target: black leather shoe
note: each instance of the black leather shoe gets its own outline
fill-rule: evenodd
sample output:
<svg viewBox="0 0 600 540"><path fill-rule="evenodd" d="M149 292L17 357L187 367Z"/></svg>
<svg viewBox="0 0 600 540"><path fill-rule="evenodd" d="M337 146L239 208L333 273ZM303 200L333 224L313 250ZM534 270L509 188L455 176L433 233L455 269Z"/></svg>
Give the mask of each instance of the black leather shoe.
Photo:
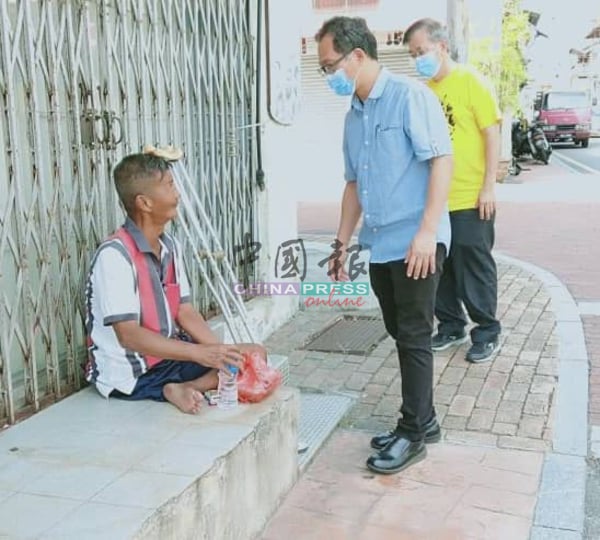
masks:
<svg viewBox="0 0 600 540"><path fill-rule="evenodd" d="M366 463L367 467L372 471L381 474L394 474L420 461L426 457L427 451L424 441L413 442L403 436L397 436L394 440L389 443L385 448L370 456Z"/></svg>
<svg viewBox="0 0 600 540"><path fill-rule="evenodd" d="M436 443L441 440L441 430L436 418L434 417L430 422L425 425L425 438L424 442L427 444ZM371 440L371 447L377 450L381 450L395 438L398 434L395 429L374 436Z"/></svg>

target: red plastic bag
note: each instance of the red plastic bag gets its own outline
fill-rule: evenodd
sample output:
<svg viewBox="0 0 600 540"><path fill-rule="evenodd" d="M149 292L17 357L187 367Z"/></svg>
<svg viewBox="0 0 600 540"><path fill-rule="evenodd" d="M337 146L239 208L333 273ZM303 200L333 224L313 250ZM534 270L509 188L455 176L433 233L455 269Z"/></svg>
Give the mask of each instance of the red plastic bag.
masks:
<svg viewBox="0 0 600 540"><path fill-rule="evenodd" d="M251 354L244 354L244 362L243 367L238 377L238 397L240 402L245 403L256 403L261 401L267 397L272 393L281 385L282 379L282 373L276 369L268 366L265 358L256 352Z"/></svg>

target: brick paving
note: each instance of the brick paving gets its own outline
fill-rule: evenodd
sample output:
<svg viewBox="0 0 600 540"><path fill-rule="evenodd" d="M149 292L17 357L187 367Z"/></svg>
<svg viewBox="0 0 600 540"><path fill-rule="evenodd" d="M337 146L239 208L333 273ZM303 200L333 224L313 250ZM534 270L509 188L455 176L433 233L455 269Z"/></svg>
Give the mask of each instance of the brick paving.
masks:
<svg viewBox="0 0 600 540"><path fill-rule="evenodd" d="M551 271L564 283L577 301L600 301L600 280L598 276L598 261L600 261L600 243L595 240L600 233L600 203L550 203L528 203L525 211L523 203L503 203L498 217L497 236L497 245L499 249L526 261L532 262ZM589 412L589 420L591 425L600 425L600 316L583 316L583 321L587 348L590 361ZM548 223L548 216L560 216L560 226L534 226ZM523 242L523 236L526 232L527 240Z"/></svg>
<svg viewBox="0 0 600 540"><path fill-rule="evenodd" d="M585 187L573 188L574 197L567 197L564 192L551 193L556 187L541 187L538 195L520 198L516 193L512 200L501 200L498 204L496 249L551 271L565 284L576 301L600 302L600 280L598 276L598 262L600 258L600 243L596 240L600 235L600 203L593 197L586 198ZM590 397L589 412L591 425L600 425L600 316L584 317L587 350L590 356ZM299 229L311 233L325 233L335 231L339 217L339 203L299 203ZM581 175L570 174L559 166L551 164L547 167L530 166L531 170L516 178L516 182L521 183L526 190L529 185L541 184L558 179L566 185L577 185ZM600 176L587 175L596 184L600 183Z"/></svg>
<svg viewBox="0 0 600 540"><path fill-rule="evenodd" d="M308 471L308 486L303 479L299 484L298 500L291 496L273 522L265 538L283 537L291 532L301 538L528 538L532 512L519 514L506 502L528 488L528 477L518 476L518 484L502 487L489 478L482 461L467 474L462 473L462 463L469 460L468 452L488 451L504 457L514 469L505 472L515 480L520 468L536 477L545 451L550 449L557 377L557 339L547 295L536 280L513 267L502 267L500 308L504 326L503 348L491 365L466 366L462 357L466 348L436 356L436 403L445 430L445 442L429 448L429 459L390 479L377 479L364 468L364 460L369 453L367 432L393 425L399 401L400 382L391 342L387 339L379 349L389 346L389 353L371 379L355 378L351 383L359 397L345 424L345 430L337 432ZM598 188L600 176L571 174L553 164L547 167L533 168L516 179L516 185L500 191L496 249L553 272L567 287L577 302L600 302L600 282L596 265L600 258L600 220ZM600 316L584 315L582 319L590 365L589 392L589 418L592 429L600 424ZM306 232L330 235L337 225L339 204L300 205L299 229ZM600 500L600 460L589 458L585 538L600 538L597 510ZM344 511L343 493L369 491L376 481L387 485L384 496L351 502L356 512ZM481 477L489 491L487 499L470 480ZM320 491L337 500L333 508L318 497ZM350 393L345 374L337 388ZM384 519L380 524L369 519L373 512ZM463 528L454 527L461 518L467 519ZM310 500L322 501L318 508L310 507ZM516 506L526 510L528 501L523 500ZM352 364L342 356L339 366ZM487 504L496 496L498 507ZM464 495L475 489L474 499ZM522 460L539 459L536 465ZM423 507L434 509L423 516ZM600 428L596 427L596 436L600 441ZM299 374L296 383L305 384ZM420 474L422 478L411 478L410 474ZM411 503L415 496L421 505ZM457 471L458 478L448 476Z"/></svg>
<svg viewBox="0 0 600 540"><path fill-rule="evenodd" d="M492 363L477 365L468 364L464 359L468 344L436 354L434 374L436 408L448 441L481 442L499 447L541 451L549 449L551 437L551 414L557 377L557 370L555 326L548 295L538 280L518 268L499 265L499 313L503 326L500 351ZM388 337L367 356L309 351L301 349L310 338L341 315L341 310L307 308L270 337L266 345L270 350L288 354L290 363L290 383L306 391L346 392L356 396L356 404L344 420L343 427L372 431L387 429L396 423L400 402L400 379L397 356L393 340ZM379 316L379 310L368 310L367 315Z"/></svg>
<svg viewBox="0 0 600 540"><path fill-rule="evenodd" d="M503 326L501 349L492 363L470 365L463 359L468 345L435 354L435 403L444 434L443 443L429 446L427 459L400 474L387 477L371 474L363 464L370 453L369 438L373 432L395 426L400 404L400 378L394 342L388 337L366 356L308 351L302 348L317 332L341 316L341 311L307 308L267 340L269 350L289 354L291 384L307 391L341 392L355 396L357 402L283 504L264 533L263 540L286 538L313 539L452 539L497 538L528 539L532 522L544 454L550 447L557 372L557 339L548 294L536 278L513 266L499 264L499 313ZM367 315L378 315L378 310L368 310Z"/></svg>
<svg viewBox="0 0 600 540"><path fill-rule="evenodd" d="M590 425L600 426L600 317L594 316L583 316L582 319L590 366L590 380L589 413Z"/></svg>

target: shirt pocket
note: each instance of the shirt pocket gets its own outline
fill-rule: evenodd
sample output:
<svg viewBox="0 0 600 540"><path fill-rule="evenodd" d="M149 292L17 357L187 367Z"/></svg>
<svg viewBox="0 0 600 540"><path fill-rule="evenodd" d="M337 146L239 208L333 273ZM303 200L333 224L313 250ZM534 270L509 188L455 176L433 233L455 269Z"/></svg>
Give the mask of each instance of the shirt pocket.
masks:
<svg viewBox="0 0 600 540"><path fill-rule="evenodd" d="M379 138L386 138L390 136L398 137L401 133L403 126L398 124L393 125L378 125L376 128L376 136Z"/></svg>
<svg viewBox="0 0 600 540"><path fill-rule="evenodd" d="M376 157L379 161L381 167L385 168L388 163L397 163L401 158L401 152L402 142L404 134L402 125L396 124L390 124L388 125L380 125L376 127L376 147L377 153Z"/></svg>

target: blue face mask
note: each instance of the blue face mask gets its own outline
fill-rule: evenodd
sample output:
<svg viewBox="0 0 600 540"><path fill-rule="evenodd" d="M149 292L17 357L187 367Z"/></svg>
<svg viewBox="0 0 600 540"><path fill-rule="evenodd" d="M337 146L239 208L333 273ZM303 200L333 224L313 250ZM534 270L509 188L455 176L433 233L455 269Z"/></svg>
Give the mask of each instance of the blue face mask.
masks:
<svg viewBox="0 0 600 540"><path fill-rule="evenodd" d="M355 80L349 78L346 74L344 70L340 67L335 73L327 75L327 82L329 86L337 95L342 96L348 96L353 94L355 89Z"/></svg>
<svg viewBox="0 0 600 540"><path fill-rule="evenodd" d="M435 51L430 52L416 58L416 70L420 75L429 79L433 78L439 73L441 66L441 61L438 57Z"/></svg>

